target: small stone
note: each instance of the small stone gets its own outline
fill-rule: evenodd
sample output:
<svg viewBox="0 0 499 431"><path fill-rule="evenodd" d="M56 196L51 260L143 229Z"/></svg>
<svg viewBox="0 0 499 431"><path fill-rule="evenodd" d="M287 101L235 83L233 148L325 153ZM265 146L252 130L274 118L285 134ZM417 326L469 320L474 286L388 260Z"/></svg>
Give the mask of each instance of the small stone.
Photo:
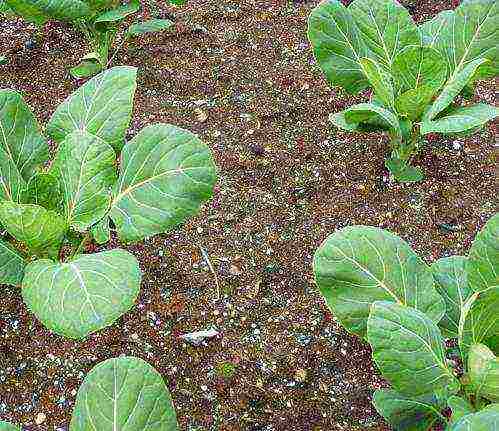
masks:
<svg viewBox="0 0 499 431"><path fill-rule="evenodd" d="M453 141L452 145L453 149L457 151L461 149L462 147L462 143L460 141L456 140L454 141Z"/></svg>
<svg viewBox="0 0 499 431"><path fill-rule="evenodd" d="M250 146L250 151L254 153L257 156L262 156L265 154L265 150L263 146L259 144L255 144Z"/></svg>
<svg viewBox="0 0 499 431"><path fill-rule="evenodd" d="M206 392L208 389L209 388L205 385L201 385L200 387L203 392Z"/></svg>
<svg viewBox="0 0 499 431"><path fill-rule="evenodd" d="M295 380L299 382L303 382L306 380L307 376L307 371L303 369L297 369L294 376Z"/></svg>
<svg viewBox="0 0 499 431"><path fill-rule="evenodd" d="M41 413L38 413L35 419L35 423L38 425L40 425L44 423L46 419L46 415L44 413L40 412Z"/></svg>

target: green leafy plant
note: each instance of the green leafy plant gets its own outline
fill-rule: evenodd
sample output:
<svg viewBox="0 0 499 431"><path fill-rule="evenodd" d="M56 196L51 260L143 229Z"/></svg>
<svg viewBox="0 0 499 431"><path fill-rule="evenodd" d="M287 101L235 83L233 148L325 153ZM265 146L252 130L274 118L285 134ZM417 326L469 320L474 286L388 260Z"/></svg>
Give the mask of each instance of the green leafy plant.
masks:
<svg viewBox="0 0 499 431"><path fill-rule="evenodd" d="M92 238L101 245L110 239L110 222L114 223L118 238L125 244L170 230L196 213L203 202L210 198L216 178L216 171L210 150L196 135L174 126L162 123L147 126L125 143L125 134L131 119L137 72L134 67L114 67L89 80L69 97L55 110L44 131L58 146L54 160L49 164L47 142L34 116L18 92L0 89L0 223L7 233L0 240L0 283L22 286L21 293L27 306L47 328L65 337L82 338L112 323L132 307L140 289L141 273L135 256L120 248L92 254L82 254L86 243Z"/></svg>
<svg viewBox="0 0 499 431"><path fill-rule="evenodd" d="M92 50L83 57L80 64L70 70L74 77L81 78L91 76L107 68L112 61L113 57L110 58L110 52L122 23L129 17L137 14L141 8L139 0L128 0L124 3L118 0L3 0L6 6L14 13L21 16L26 20L40 26L51 20L58 20L71 23L84 34ZM173 24L170 20L156 18L140 22L134 22L125 30L120 46L115 50L114 55L127 40L141 34L166 30Z"/></svg>
<svg viewBox="0 0 499 431"><path fill-rule="evenodd" d="M68 431L87 431L91 430L108 431L178 431L178 426L175 411L170 394L161 376L151 365L139 358L122 356L104 361L95 366L87 375L77 394L76 403ZM21 428L0 420L0 431L20 431Z"/></svg>
<svg viewBox="0 0 499 431"><path fill-rule="evenodd" d="M499 109L482 103L461 106L454 99L471 89L475 80L493 77L498 74L498 55L496 31L498 25L499 3L495 0L464 0L457 9L444 11L418 28L405 8L394 0L355 0L347 7L337 0L325 0L310 14L308 34L317 62L331 85L343 87L351 95L370 87L373 91L370 102L354 105L343 111L330 116L331 122L338 128L353 132L379 130L388 132L390 138L391 154L385 164L396 180L404 182L419 181L424 177L421 169L410 164L424 144L423 136L433 133L452 135L464 135L476 132L488 122L498 116Z"/></svg>
<svg viewBox="0 0 499 431"><path fill-rule="evenodd" d="M490 404L499 402L499 339L499 214L495 214L488 222L474 240L467 257L457 256L442 258L429 267L416 254L408 244L394 234L375 227L361 226L346 227L335 232L319 247L314 256L314 273L317 284L328 306L341 324L350 332L368 341L371 346L374 361L383 375L393 385L391 390L377 390L374 394L374 404L379 413L397 430L427 430L439 423L447 424L447 431L492 429L479 424L499 423L499 404ZM454 362L447 360L444 337L457 339L460 354ZM449 419L441 413L448 407L453 413Z"/></svg>

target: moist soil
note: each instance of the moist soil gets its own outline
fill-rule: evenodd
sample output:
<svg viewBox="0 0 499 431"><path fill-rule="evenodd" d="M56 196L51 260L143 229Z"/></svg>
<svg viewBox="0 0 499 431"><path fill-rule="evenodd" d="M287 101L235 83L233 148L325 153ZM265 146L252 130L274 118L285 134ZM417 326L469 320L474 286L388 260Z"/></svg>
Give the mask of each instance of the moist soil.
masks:
<svg viewBox="0 0 499 431"><path fill-rule="evenodd" d="M165 34L142 37L125 45L113 63L139 66L138 89L129 137L146 125L156 122L172 123L197 133L214 152L220 174L213 198L198 215L179 229L127 247L139 260L144 275L138 304L117 322L82 341L70 341L48 332L24 306L19 288L2 286L0 300L0 418L24 425L26 430L67 430L77 390L88 371L100 361L123 354L142 357L160 371L173 395L181 430L282 431L389 430L369 401L375 389L386 386L373 364L368 345L345 332L325 306L312 277L312 256L318 245L336 229L355 223L382 227L402 236L429 263L443 256L466 253L476 233L496 210L494 135L492 126L468 139L431 139L416 162L425 172L426 180L406 186L391 182L382 162L388 151L386 138L377 134L352 135L333 129L328 123L328 115L368 96L352 97L329 87L314 61L306 36L307 17L318 1L197 1L181 9L163 6L148 13L173 19L176 26ZM2 18L0 25L0 52L7 53L10 63L0 67L0 87L18 89L44 124L57 105L82 83L70 77L67 69L86 53L85 41L68 24L47 23L43 41L33 44L34 27L16 18ZM405 2L419 22L455 4L452 0ZM188 344L180 335L214 327L220 334L199 346ZM493 104L493 85L480 83L475 98Z"/></svg>

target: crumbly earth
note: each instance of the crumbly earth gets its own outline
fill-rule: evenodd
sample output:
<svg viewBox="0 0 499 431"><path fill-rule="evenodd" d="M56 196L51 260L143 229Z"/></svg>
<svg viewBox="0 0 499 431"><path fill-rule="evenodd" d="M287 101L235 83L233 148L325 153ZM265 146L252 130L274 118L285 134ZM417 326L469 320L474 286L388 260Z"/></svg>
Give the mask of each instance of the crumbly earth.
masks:
<svg viewBox="0 0 499 431"><path fill-rule="evenodd" d="M427 261L468 250L472 237L496 209L494 137L492 127L468 139L437 139L429 142L418 161L427 178L419 184L402 185L391 182L382 164L387 151L386 139L378 134L350 135L330 128L328 114L351 105L355 99L329 87L314 62L306 36L307 16L318 1L230 1L198 0L181 9L162 5L158 14L175 19L175 29L159 36L146 36L126 44L113 63L139 66L139 81L130 136L149 123L169 122L196 132L213 150L220 173L214 196L197 217L172 232L127 248L139 259L143 272L142 290L136 306L112 326L81 341L68 341L47 331L25 308L18 288L2 286L0 298L0 418L24 424L26 430L67 430L77 390L87 372L101 360L125 354L139 356L155 366L166 380L176 406L181 430L263 431L389 430L370 404L373 390L386 385L371 360L368 346L339 327L315 287L311 264L314 251L333 230L353 224L380 226L401 235ZM0 87L19 89L44 123L59 103L81 84L69 76L68 69L86 52L83 38L66 24L47 24L44 41L31 49L25 46L35 28L11 17L0 22L0 53L8 52L10 64L0 67ZM454 1L405 1L419 22L452 5ZM178 338L181 334L214 327L220 334L197 348ZM492 86L479 85L476 98L493 102ZM42 412L45 416L38 426L34 419Z"/></svg>

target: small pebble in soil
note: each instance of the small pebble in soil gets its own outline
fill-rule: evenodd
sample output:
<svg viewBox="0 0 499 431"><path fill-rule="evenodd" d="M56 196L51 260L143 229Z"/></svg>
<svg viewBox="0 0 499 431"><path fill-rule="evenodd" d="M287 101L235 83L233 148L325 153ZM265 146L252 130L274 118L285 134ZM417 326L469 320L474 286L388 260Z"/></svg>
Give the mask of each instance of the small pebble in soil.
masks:
<svg viewBox="0 0 499 431"><path fill-rule="evenodd" d="M46 415L42 412L38 413L35 419L35 423L38 425L40 425L44 423L46 419Z"/></svg>

